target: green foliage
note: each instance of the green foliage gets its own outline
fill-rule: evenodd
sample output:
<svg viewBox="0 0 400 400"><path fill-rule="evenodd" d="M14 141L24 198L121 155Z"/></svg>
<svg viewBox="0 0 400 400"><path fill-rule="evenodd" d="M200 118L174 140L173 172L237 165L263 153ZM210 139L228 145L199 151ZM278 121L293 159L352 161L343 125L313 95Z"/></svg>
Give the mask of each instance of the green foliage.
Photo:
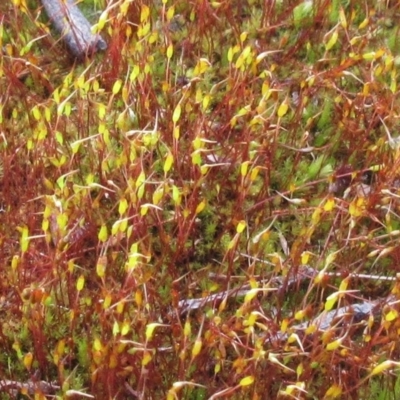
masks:
<svg viewBox="0 0 400 400"><path fill-rule="evenodd" d="M294 25L297 28L303 28L311 25L314 14L314 9L312 1L305 1L303 2L302 2L293 9L293 13Z"/></svg>

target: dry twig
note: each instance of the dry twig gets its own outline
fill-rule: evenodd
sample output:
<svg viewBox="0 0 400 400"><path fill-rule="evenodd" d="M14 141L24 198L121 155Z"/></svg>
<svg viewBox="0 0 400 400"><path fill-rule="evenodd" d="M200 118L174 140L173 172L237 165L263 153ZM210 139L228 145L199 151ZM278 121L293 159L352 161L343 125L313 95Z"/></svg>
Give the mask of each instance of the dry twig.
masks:
<svg viewBox="0 0 400 400"><path fill-rule="evenodd" d="M76 0L42 0L42 3L47 13L55 28L61 35L67 46L73 55L79 59L83 58L91 53L101 50L105 50L107 45L100 35L96 35L92 33L90 24L75 3L76 3Z"/></svg>

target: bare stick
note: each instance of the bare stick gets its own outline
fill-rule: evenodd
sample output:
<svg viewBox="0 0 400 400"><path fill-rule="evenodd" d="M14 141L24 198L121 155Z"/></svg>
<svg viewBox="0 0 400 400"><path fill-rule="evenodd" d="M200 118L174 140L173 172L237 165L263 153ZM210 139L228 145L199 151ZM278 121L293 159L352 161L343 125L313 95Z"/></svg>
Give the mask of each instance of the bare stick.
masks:
<svg viewBox="0 0 400 400"><path fill-rule="evenodd" d="M80 59L91 53L101 50L105 50L107 45L100 35L96 35L91 32L91 26L89 22L82 13L76 4L76 0L42 0L42 3L47 13L55 28L61 35L67 46L73 55Z"/></svg>
<svg viewBox="0 0 400 400"><path fill-rule="evenodd" d="M30 380L26 382L22 382L9 380L0 380L0 387L1 393L6 392L13 395L13 396L17 396L19 392L24 391L28 393L26 394L33 395L38 390L45 394L49 394L54 393L58 390L60 390L60 386L55 384L44 381L36 381Z"/></svg>

